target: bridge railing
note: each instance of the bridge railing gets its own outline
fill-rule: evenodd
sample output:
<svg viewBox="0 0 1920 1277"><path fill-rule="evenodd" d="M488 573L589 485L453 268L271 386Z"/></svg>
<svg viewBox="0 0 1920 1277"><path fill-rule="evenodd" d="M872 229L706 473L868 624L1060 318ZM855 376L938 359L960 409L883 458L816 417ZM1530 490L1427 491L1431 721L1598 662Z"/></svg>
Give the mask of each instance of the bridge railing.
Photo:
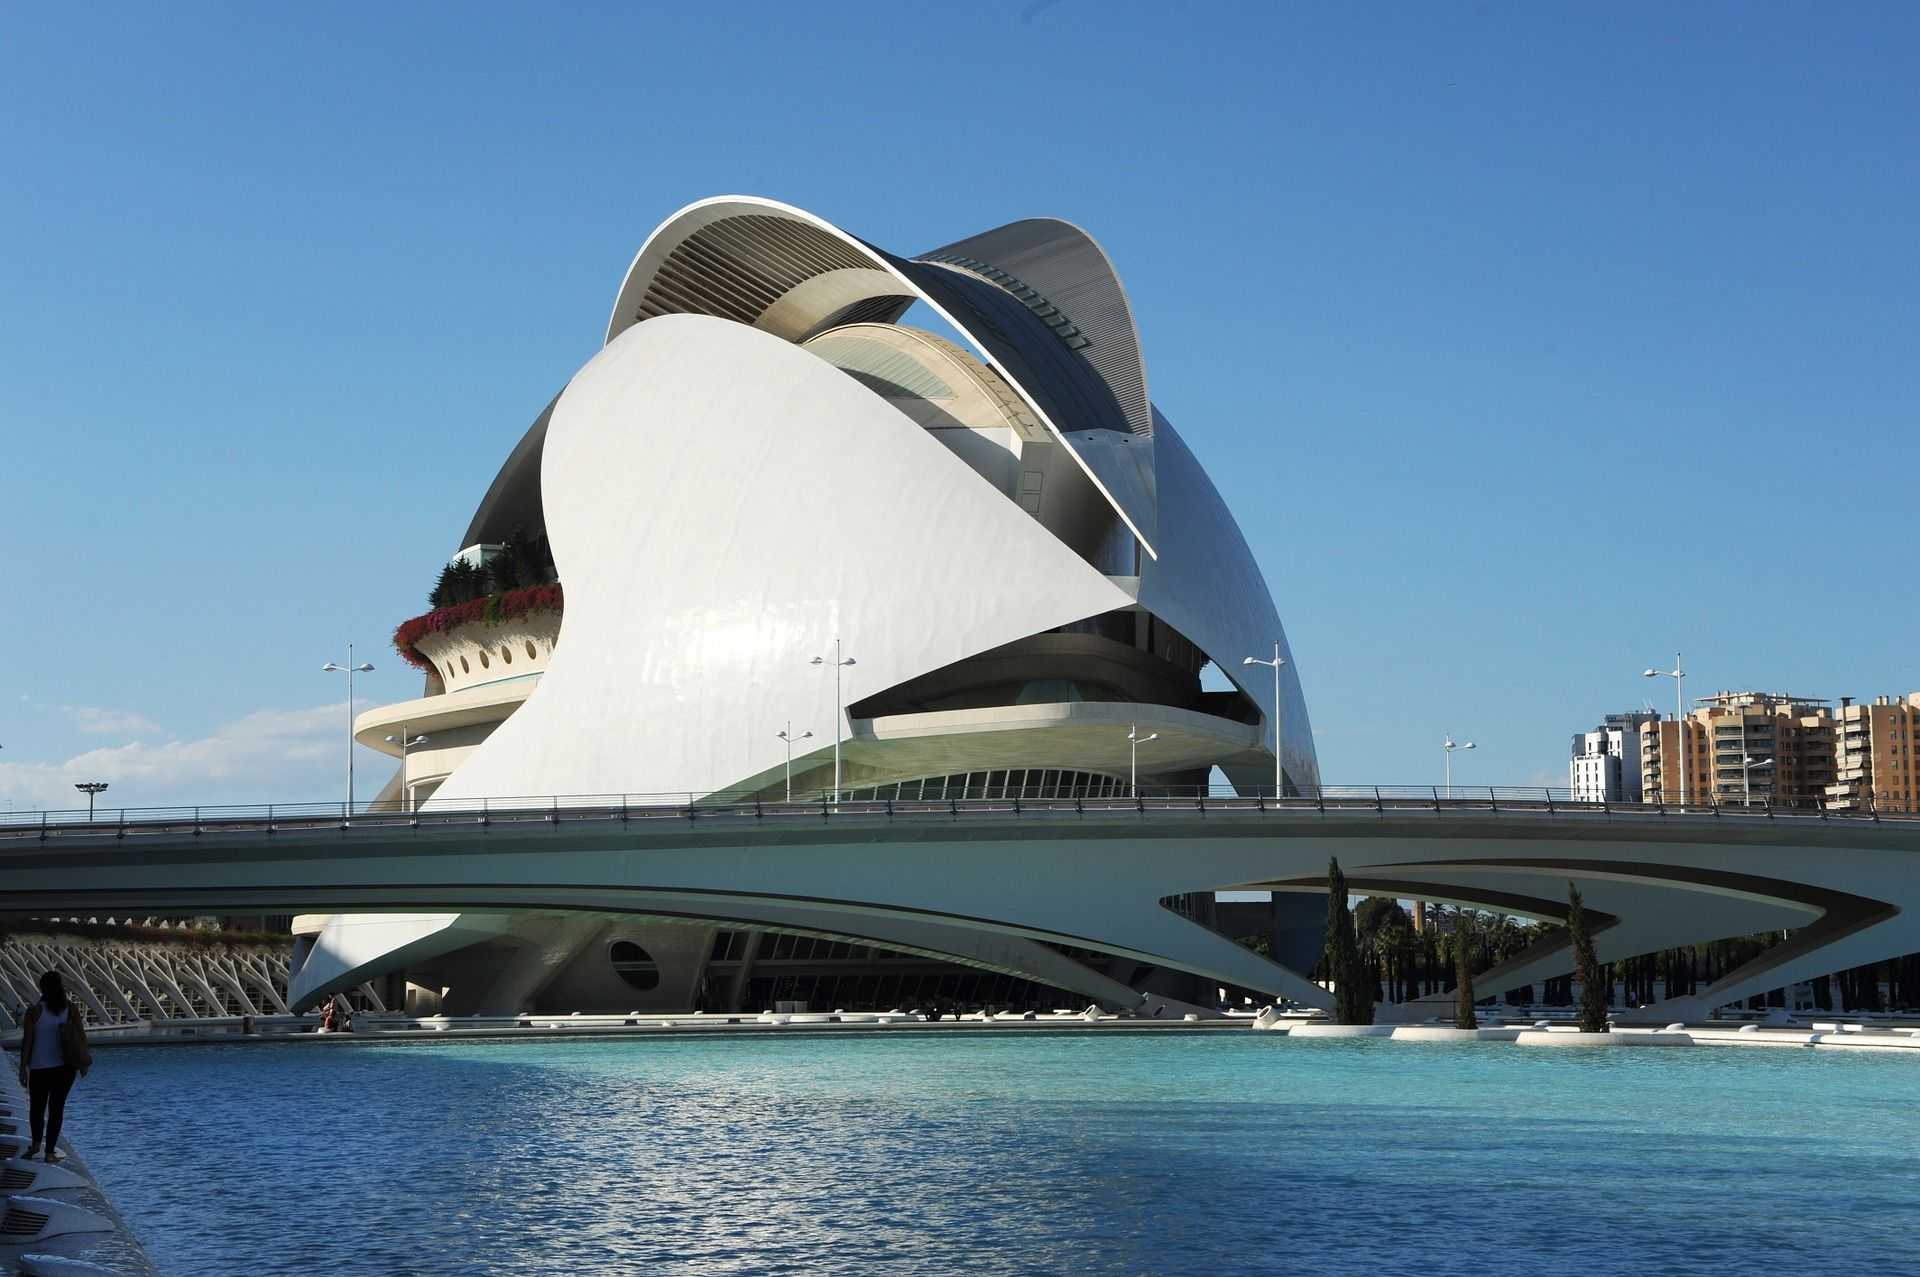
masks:
<svg viewBox="0 0 1920 1277"><path fill-rule="evenodd" d="M288 803L0 812L0 839L115 836L196 835L213 832L272 832L334 828L366 830L598 820L697 820L714 818L980 816L1049 812L1369 811L1456 814L1523 812L1636 816L1799 818L1830 820L1920 819L1919 814L1870 797L1847 809L1785 805L1765 798L1739 803L1655 793L1645 802L1620 803L1578 798L1566 788L1520 786L1332 785L1245 792L1217 786L1126 785L1117 782L1100 786L890 784L767 798L763 792L659 793L524 796L428 803L417 809L393 801Z"/></svg>

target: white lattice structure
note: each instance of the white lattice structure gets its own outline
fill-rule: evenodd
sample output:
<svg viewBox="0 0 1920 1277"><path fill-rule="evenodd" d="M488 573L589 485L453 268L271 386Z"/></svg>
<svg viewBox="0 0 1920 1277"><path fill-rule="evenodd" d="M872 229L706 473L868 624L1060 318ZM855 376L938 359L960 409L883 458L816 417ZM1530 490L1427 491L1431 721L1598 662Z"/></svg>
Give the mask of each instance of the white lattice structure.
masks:
<svg viewBox="0 0 1920 1277"><path fill-rule="evenodd" d="M38 980L48 970L60 972L70 993L96 1025L226 1017L288 1014L288 945L259 943L224 944L202 940L118 939L67 934L25 932L7 936L0 944L0 1029L17 1029L22 1013L39 999Z"/></svg>

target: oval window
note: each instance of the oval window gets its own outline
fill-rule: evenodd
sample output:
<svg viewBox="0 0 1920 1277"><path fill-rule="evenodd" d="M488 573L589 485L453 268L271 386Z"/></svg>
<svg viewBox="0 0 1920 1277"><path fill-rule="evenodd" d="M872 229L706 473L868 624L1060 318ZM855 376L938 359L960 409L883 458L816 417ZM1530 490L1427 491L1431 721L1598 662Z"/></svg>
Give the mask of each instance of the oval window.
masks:
<svg viewBox="0 0 1920 1277"><path fill-rule="evenodd" d="M463 673L470 673L470 666L465 655L459 657L461 668Z"/></svg>
<svg viewBox="0 0 1920 1277"><path fill-rule="evenodd" d="M525 647L526 655L531 659L537 658L537 651L534 643L531 639L525 641Z"/></svg>
<svg viewBox="0 0 1920 1277"><path fill-rule="evenodd" d="M613 942L609 951L610 962L615 973L630 986L638 990L647 991L655 989L660 982L658 965L647 951L631 941L622 940Z"/></svg>
<svg viewBox="0 0 1920 1277"><path fill-rule="evenodd" d="M509 665L512 663L512 652L510 646L503 644L501 651L503 662Z"/></svg>
<svg viewBox="0 0 1920 1277"><path fill-rule="evenodd" d="M490 659L486 650L481 650L478 654L479 661L483 669L490 669Z"/></svg>

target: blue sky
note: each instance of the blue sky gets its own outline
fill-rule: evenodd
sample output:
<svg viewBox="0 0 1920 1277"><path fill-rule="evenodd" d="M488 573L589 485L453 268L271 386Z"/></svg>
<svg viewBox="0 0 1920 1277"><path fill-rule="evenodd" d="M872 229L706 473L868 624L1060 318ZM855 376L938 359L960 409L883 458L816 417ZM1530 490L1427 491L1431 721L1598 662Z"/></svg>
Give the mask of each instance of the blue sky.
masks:
<svg viewBox="0 0 1920 1277"><path fill-rule="evenodd" d="M1457 779L1563 784L1566 736L1606 712L1672 696L1636 673L1685 649L1694 692L1753 685L1828 697L1920 688L1913 579L1920 94L1912 71L1920 16L1911 6L1613 5L1170 6L1017 1L966 6L533 6L11 8L0 25L0 433L10 605L0 632L0 798L33 807L98 774L128 803L328 798L341 787L343 690L317 668L354 640L379 668L361 687L372 701L416 695L419 681L385 647L395 623L413 614L506 450L598 343L619 277L650 227L693 198L744 191L804 205L887 247L914 252L1025 215L1059 215L1092 229L1118 264L1141 322L1152 388L1237 511L1289 625L1329 781L1433 782L1445 731L1480 740Z"/></svg>

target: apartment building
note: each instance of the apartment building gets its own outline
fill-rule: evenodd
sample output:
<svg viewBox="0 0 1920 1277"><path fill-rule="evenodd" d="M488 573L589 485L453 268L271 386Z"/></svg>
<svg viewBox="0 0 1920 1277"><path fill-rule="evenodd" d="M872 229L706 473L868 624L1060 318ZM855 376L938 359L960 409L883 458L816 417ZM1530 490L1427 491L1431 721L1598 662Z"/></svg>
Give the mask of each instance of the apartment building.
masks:
<svg viewBox="0 0 1920 1277"><path fill-rule="evenodd" d="M1905 697L1877 696L1870 704L1843 697L1835 715L1833 775L1824 793L1829 810L1875 810L1920 811L1920 776L1915 767L1920 758L1920 692L1909 692Z"/></svg>
<svg viewBox="0 0 1920 1277"><path fill-rule="evenodd" d="M1724 692L1704 699L1693 713L1712 741L1712 797L1721 805L1752 803L1819 809L1834 778L1834 718L1825 701L1759 692Z"/></svg>
<svg viewBox="0 0 1920 1277"><path fill-rule="evenodd" d="M1723 692L1701 699L1681 724L1668 719L1639 725L1642 801L1678 802L1682 797L1681 756L1684 751L1687 801L1725 805L1770 804L1819 809L1826 800L1826 789L1834 780L1834 721L1830 707L1822 700L1757 691Z"/></svg>
<svg viewBox="0 0 1920 1277"><path fill-rule="evenodd" d="M1640 787L1642 802L1704 801L1711 779L1708 761L1707 737L1703 727L1691 717L1677 723L1671 719L1657 719L1642 723L1638 730L1641 775Z"/></svg>
<svg viewBox="0 0 1920 1277"><path fill-rule="evenodd" d="M1640 802L1642 774L1640 729L1643 724L1656 721L1659 714L1649 710L1607 715L1595 729L1573 735L1569 775L1573 799L1584 802Z"/></svg>

